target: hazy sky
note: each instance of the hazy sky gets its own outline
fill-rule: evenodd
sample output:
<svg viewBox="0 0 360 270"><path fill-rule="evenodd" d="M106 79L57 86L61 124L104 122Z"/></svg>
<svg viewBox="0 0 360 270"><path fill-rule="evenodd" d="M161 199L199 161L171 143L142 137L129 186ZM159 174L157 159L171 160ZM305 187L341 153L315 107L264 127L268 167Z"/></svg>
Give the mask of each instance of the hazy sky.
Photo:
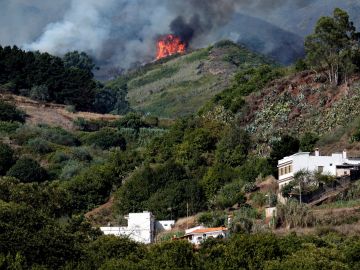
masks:
<svg viewBox="0 0 360 270"><path fill-rule="evenodd" d="M179 16L184 16L183 21L194 29L196 33L192 42L192 47L200 47L216 41L222 29L231 23L236 13L240 13L260 18L293 33L302 35L308 32L321 12L327 14L335 6L359 5L357 0L224 0L58 0L54 1L44 0L0 0L0 45L16 45L29 50L47 51L54 54L60 55L73 50L86 51L99 61L116 63L120 66L127 67L136 62L148 61L154 54L154 41L158 35L170 32L170 24ZM237 33L236 24L230 31L241 37L241 32ZM352 8L353 13L357 12L356 8Z"/></svg>

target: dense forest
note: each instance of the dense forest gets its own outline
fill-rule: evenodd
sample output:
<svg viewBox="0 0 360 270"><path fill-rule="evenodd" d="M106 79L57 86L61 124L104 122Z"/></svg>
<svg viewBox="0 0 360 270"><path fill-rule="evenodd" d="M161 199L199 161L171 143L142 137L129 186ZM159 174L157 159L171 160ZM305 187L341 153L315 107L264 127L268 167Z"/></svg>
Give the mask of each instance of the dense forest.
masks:
<svg viewBox="0 0 360 270"><path fill-rule="evenodd" d="M43 102L52 102L74 106L77 110L93 111L103 113L107 113L113 111L118 114L125 113L129 110L126 98L126 86L114 89L106 88L94 79L92 71L95 66L89 56L84 53L80 53L76 51L67 53L63 58L53 56L47 53L33 52L27 52L22 50L15 46L13 47L8 46L4 48L0 46L0 91L27 96L35 100Z"/></svg>
<svg viewBox="0 0 360 270"><path fill-rule="evenodd" d="M360 269L360 238L340 233L330 227L339 224L339 220L321 220L312 215L307 207L294 199L279 208L278 218L274 222L274 228L285 226L314 228L315 234L304 236L290 234L283 236L275 235L268 226L260 226L258 221L263 219L263 206L277 206L277 197L274 190L264 195L255 184L277 174L277 161L283 157L300 151L313 151L321 138L317 133L283 134L265 141L266 150L259 155L257 134L243 125L249 108L249 97L284 77L313 68L326 76L315 79L332 89L348 81L351 76L358 74L360 64L358 51L354 50L360 38L346 12L336 8L333 17L320 18L313 35L306 40L307 57L290 67L281 67L271 64L237 70L229 87L212 98L197 114L167 122L163 119L131 111L126 100L126 84L116 89L106 87L95 81L92 74L93 64L86 54L76 52L70 53L61 58L44 53L25 52L15 47L0 47L0 91L27 96L40 102L56 102L74 106L79 110L88 110L104 113L123 113L123 117L113 121L79 119L73 122L76 128L70 130L44 125L28 125L26 113L10 102L0 102L0 269L285 269ZM107 202L112 198L114 204L109 215L98 217L102 224L107 221L117 224L122 223L125 213L150 210L158 219L174 219L197 214L197 222L210 226L229 226L231 236L227 239L208 239L198 250L185 241L165 241L147 246L122 238L105 236L85 217L85 213ZM356 185L337 200L349 204L360 198L360 185ZM350 129L351 142L360 142L360 123ZM346 219L343 223L354 224L360 220L358 214ZM233 224L227 224L227 215L231 209ZM339 68L333 73L333 65ZM230 42L222 42L223 47Z"/></svg>

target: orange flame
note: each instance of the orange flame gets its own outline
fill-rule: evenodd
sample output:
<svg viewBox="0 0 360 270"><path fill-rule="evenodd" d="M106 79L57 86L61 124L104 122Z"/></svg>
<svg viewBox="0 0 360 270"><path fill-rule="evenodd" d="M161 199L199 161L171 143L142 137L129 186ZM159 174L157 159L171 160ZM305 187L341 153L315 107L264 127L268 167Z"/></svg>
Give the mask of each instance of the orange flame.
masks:
<svg viewBox="0 0 360 270"><path fill-rule="evenodd" d="M157 55L156 60L170 56L177 53L183 53L186 51L187 45L178 37L174 35L170 34L159 39L157 45Z"/></svg>

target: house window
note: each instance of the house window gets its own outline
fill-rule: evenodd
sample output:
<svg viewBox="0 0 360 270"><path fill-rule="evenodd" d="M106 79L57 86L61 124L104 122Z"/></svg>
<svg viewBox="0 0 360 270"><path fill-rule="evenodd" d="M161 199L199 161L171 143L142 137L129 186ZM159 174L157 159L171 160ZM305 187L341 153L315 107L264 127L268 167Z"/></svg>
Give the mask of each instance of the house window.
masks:
<svg viewBox="0 0 360 270"><path fill-rule="evenodd" d="M318 166L318 171L319 173L323 173L324 169L324 166Z"/></svg>
<svg viewBox="0 0 360 270"><path fill-rule="evenodd" d="M292 173L293 171L293 166L291 165L290 164L289 169L290 171L288 172Z"/></svg>

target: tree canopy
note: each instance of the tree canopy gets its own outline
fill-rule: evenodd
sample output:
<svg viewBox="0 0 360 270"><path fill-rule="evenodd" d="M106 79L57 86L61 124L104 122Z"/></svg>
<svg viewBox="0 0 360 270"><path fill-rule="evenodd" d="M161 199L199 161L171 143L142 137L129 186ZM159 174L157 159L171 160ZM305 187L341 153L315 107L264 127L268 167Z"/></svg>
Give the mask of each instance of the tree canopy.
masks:
<svg viewBox="0 0 360 270"><path fill-rule="evenodd" d="M356 64L359 58L360 38L360 33L356 31L354 24L350 19L348 13L343 10L336 8L333 13L333 17L321 17L317 23L313 34L309 35L306 39L305 44L307 55L307 60L312 67L318 70L326 72L329 82L336 85L343 81L347 81L348 76L352 74L357 67Z"/></svg>

